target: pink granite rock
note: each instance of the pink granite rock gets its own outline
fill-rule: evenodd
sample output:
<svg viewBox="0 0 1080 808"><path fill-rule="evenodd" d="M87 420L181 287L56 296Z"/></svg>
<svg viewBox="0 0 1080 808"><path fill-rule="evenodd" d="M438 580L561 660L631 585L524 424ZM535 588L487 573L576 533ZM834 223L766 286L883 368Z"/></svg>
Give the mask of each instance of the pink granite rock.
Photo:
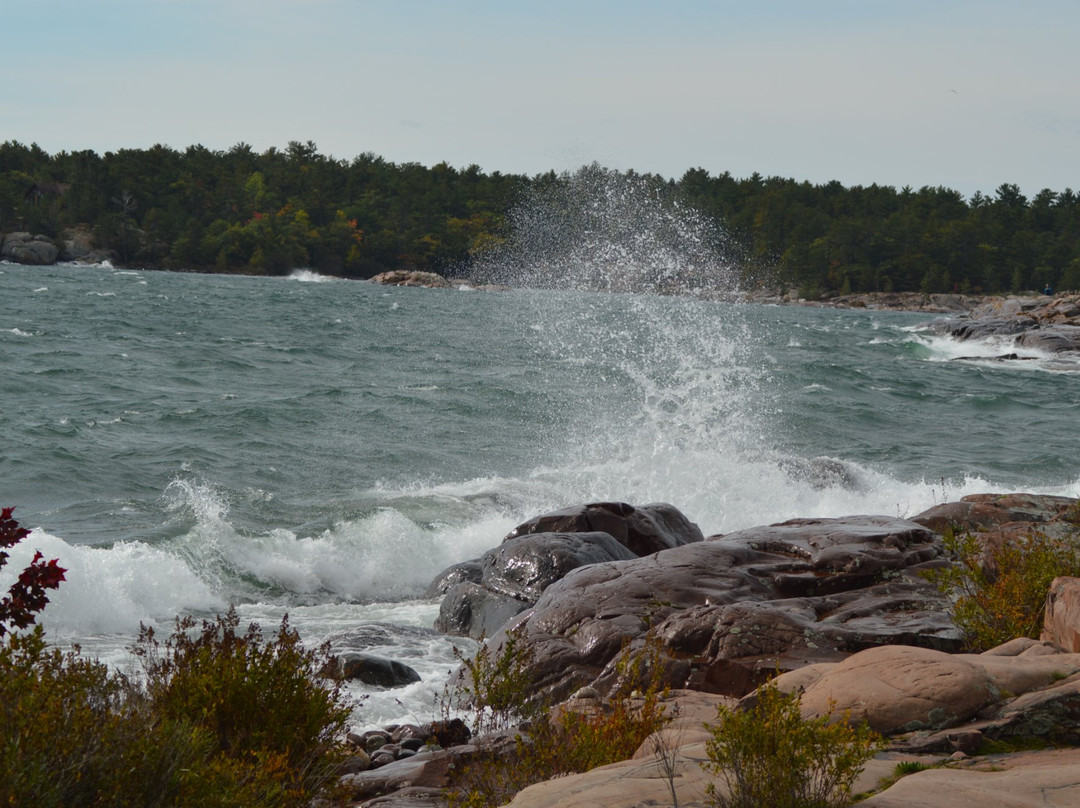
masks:
<svg viewBox="0 0 1080 808"><path fill-rule="evenodd" d="M1080 652L1080 578L1058 577L1052 583L1048 593L1045 610L1044 627L1040 638L1065 652Z"/></svg>

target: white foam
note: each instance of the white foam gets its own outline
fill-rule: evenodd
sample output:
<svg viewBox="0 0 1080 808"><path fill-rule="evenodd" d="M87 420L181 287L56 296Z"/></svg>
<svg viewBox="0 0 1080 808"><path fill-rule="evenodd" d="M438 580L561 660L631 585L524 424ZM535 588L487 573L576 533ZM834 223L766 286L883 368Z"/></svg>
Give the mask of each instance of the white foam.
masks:
<svg viewBox="0 0 1080 808"><path fill-rule="evenodd" d="M300 268L294 270L289 274L288 278L292 280L302 282L321 283L334 281L338 279L331 276L324 275L309 269Z"/></svg>
<svg viewBox="0 0 1080 808"><path fill-rule="evenodd" d="M223 604L193 572L183 559L140 542L126 542L107 547L73 545L39 528L12 549L9 563L0 574L0 588L6 589L22 569L29 564L35 551L40 550L46 559L56 558L66 571L65 580L51 598L41 620L47 629L62 636L116 633L135 634L140 622L168 620L177 614L221 608Z"/></svg>
<svg viewBox="0 0 1080 808"><path fill-rule="evenodd" d="M1080 364L1074 356L1054 353L1016 345L1015 338L1010 336L991 336L983 339L961 340L946 335L935 335L913 331L910 339L926 352L926 360L937 362L949 362L958 361L1013 370L1022 370L1056 372L1080 372Z"/></svg>

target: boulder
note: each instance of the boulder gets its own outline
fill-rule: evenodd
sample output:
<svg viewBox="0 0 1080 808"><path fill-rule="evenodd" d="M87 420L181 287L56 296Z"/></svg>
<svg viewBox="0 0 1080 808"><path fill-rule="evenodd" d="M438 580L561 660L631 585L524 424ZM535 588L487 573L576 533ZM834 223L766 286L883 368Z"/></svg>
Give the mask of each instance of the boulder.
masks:
<svg viewBox="0 0 1080 808"><path fill-rule="evenodd" d="M608 561L633 559L635 555L606 532L582 533L534 533L511 538L481 557L481 582L464 581L450 587L442 603L436 627L446 633L463 634L477 638L491 635L509 619L534 603L548 586L578 567Z"/></svg>
<svg viewBox="0 0 1080 808"><path fill-rule="evenodd" d="M483 571L481 582L487 589L514 597L522 601L535 602L547 587L578 567L609 561L628 560L638 557L606 532L564 533L552 533L544 532L524 535L508 539L498 547L485 554L482 559Z"/></svg>
<svg viewBox="0 0 1080 808"><path fill-rule="evenodd" d="M477 582L465 581L450 587L440 605L440 612L435 622L435 628L443 633L455 636L491 637L510 620L529 608L530 604L511 597L490 591Z"/></svg>
<svg viewBox="0 0 1080 808"><path fill-rule="evenodd" d="M967 720L998 697L986 672L960 655L952 655L929 649L904 646L883 646L862 651L831 667L804 690L800 705L804 717L831 716L856 722L866 721L872 729L883 734L921 730L935 730L955 726ZM776 681L777 686L787 693L792 687L782 675Z"/></svg>
<svg viewBox="0 0 1080 808"><path fill-rule="evenodd" d="M641 556L702 540L704 536L699 528L675 507L666 503L654 503L638 507L623 502L599 502L573 507L539 516L514 528L502 541L506 542L523 535L548 532L575 533L597 531L609 534L635 554Z"/></svg>
<svg viewBox="0 0 1080 808"><path fill-rule="evenodd" d="M432 599L443 596L456 584L467 582L479 584L483 575L483 564L481 559L471 559L451 566L440 573L429 585L424 595L425 598Z"/></svg>
<svg viewBox="0 0 1080 808"><path fill-rule="evenodd" d="M408 758L387 764L378 768L341 777L339 783L342 792L355 802L409 789L418 788L434 790L444 788L447 784L454 760L459 757L453 750L422 751Z"/></svg>
<svg viewBox="0 0 1080 808"><path fill-rule="evenodd" d="M61 234L59 256L59 260L94 264L115 259L115 253L107 249L99 249L94 246L93 234L85 226L66 228Z"/></svg>
<svg viewBox="0 0 1080 808"><path fill-rule="evenodd" d="M493 635L508 620L531 606L548 586L578 567L609 561L627 560L703 540L701 530L674 507L663 502L637 507L624 503L594 503L539 516L513 529L498 546L479 559L456 564L439 574L428 588L429 597L443 596L436 627L445 633L476 638Z"/></svg>
<svg viewBox="0 0 1080 808"><path fill-rule="evenodd" d="M413 668L400 662L369 654L354 652L342 652L337 654L323 674L331 678L347 680L356 680L372 685L384 687L401 687L421 680L420 676Z"/></svg>
<svg viewBox="0 0 1080 808"><path fill-rule="evenodd" d="M0 257L15 263L34 265L47 265L55 263L60 250L53 242L43 235L32 235L27 232L14 232L6 235L0 247Z"/></svg>
<svg viewBox="0 0 1080 808"><path fill-rule="evenodd" d="M1071 653L1080 652L1080 578L1058 577L1051 583L1046 602L1041 639L1059 649Z"/></svg>
<svg viewBox="0 0 1080 808"><path fill-rule="evenodd" d="M801 707L804 717L832 716L839 720L866 721L875 731L894 737L894 748L921 753L963 750L969 753L979 749L984 739L1037 738L1054 743L1080 740L1080 653L1063 653L1044 643L1024 638L1012 641L982 654L952 654L911 646L884 646L864 650L836 663L820 663L780 675L773 682L782 692L802 692ZM750 694L739 703L744 709L755 704L757 694Z"/></svg>

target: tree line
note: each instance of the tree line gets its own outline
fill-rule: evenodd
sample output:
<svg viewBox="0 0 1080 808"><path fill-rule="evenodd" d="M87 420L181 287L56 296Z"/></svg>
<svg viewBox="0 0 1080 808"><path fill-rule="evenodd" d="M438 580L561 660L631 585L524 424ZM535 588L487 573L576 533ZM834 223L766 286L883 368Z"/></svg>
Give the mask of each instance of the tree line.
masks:
<svg viewBox="0 0 1080 808"><path fill-rule="evenodd" d="M111 250L120 264L171 269L279 274L301 266L347 277L365 278L390 269L406 268L466 276L479 256L509 238L514 209L533 191L572 181L571 175L551 172L533 177L437 164L393 163L367 152L347 161L320 154L312 141L257 152L244 142L222 152L196 145L180 151L162 145L97 154L90 150L49 154L35 144L0 143L0 233L24 230L60 239L65 230L77 227L91 234L96 246ZM749 285L779 286L807 297L869 291L1004 292L1050 287L1080 289L1080 193L1044 189L1028 200L1014 184L1002 183L990 197L977 192L968 199L946 187L845 186L836 181L821 184L756 174L743 179L694 167L677 180L625 172L674 204L689 205L718 224L716 249L724 253Z"/></svg>

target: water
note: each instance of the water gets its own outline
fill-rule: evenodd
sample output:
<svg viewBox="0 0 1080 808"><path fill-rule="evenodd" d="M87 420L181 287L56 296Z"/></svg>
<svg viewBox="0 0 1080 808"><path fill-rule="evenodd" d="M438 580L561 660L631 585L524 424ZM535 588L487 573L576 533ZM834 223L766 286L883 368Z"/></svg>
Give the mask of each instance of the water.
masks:
<svg viewBox="0 0 1080 808"><path fill-rule="evenodd" d="M255 278L116 270L110 267L23 267L0 264L2 389L0 396L0 498L33 533L3 573L13 574L37 547L70 570L43 617L49 636L122 666L140 621L167 627L178 612L211 615L237 603L242 617L273 628L284 613L312 643L368 623L391 625L372 650L411 663L425 680L406 689L373 692L362 721L432 717L432 695L453 662L452 641L429 632L438 604L421 599L424 587L441 568L490 549L513 525L548 510L597 499L673 502L710 534L795 517L873 513L904 516L967 493L1024 490L1076 496L1080 494L1079 367L1046 357L1010 362L993 361L999 346L962 345L918 331L928 315L728 304L685 297L528 289L499 293L381 287L300 273L291 278Z"/></svg>

